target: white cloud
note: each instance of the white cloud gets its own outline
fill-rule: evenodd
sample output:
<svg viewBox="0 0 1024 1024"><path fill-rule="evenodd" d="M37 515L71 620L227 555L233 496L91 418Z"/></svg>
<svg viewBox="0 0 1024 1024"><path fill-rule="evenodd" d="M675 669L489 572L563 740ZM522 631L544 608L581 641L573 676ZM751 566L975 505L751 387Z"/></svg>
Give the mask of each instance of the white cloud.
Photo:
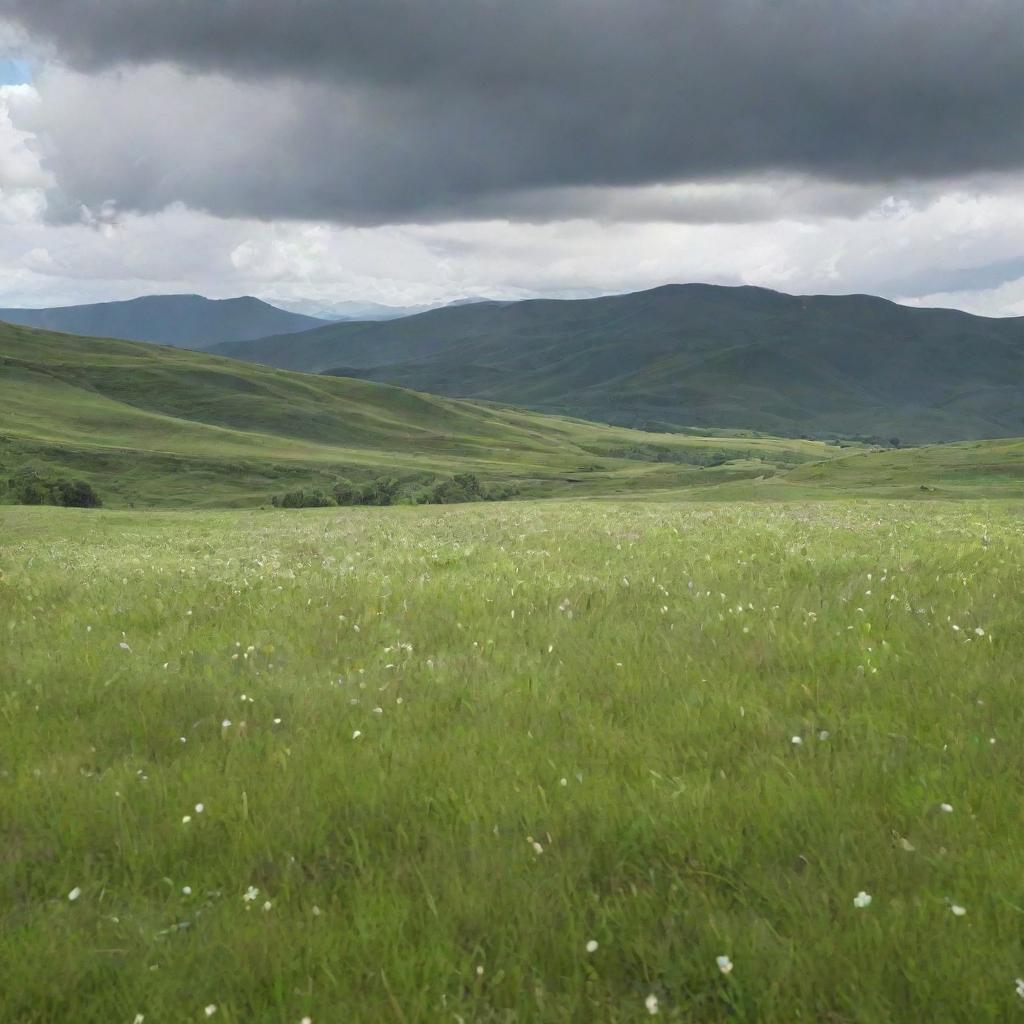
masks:
<svg viewBox="0 0 1024 1024"><path fill-rule="evenodd" d="M47 223L47 196L53 185L45 126L66 116L40 107L69 99L68 88L99 89L100 99L118 88L117 77L57 76L62 88L50 93L44 85L0 88L0 305L44 305L123 298L150 292L195 291L214 296L252 293L271 298L328 303L352 298L398 305L445 301L471 294L512 298L533 295L571 296L638 289L678 280L757 284L793 292L871 292L918 304L948 304L991 315L1024 314L1024 177L993 176L919 186L900 182L888 188L834 185L794 176L616 189L562 190L558 195L530 197L523 219L489 219L358 227L308 222L220 218L176 203L152 214L119 213L116 204L101 202L68 223ZM198 174L213 142L232 153L232 140L201 139L187 152L177 153L139 143L137 159L166 165L165 176ZM124 154L124 125L111 121L104 130ZM98 179L103 177L102 138L95 140ZM279 127L288 102L266 114ZM224 81L225 96L234 96L240 85Z"/></svg>
<svg viewBox="0 0 1024 1024"><path fill-rule="evenodd" d="M30 106L38 105L40 98L38 93L30 84L16 85L0 85L0 194L6 196L22 190L43 189L53 184L52 177L43 169L34 134L18 127L16 123L19 115L24 116Z"/></svg>

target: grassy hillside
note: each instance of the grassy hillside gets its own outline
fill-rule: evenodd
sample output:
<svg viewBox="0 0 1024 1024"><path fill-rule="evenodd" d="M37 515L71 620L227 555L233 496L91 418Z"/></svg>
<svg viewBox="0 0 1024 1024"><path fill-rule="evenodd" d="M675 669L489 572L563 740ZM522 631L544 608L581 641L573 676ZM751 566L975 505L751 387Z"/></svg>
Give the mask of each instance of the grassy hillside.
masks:
<svg viewBox="0 0 1024 1024"><path fill-rule="evenodd" d="M197 295L144 296L134 300L42 309L0 308L0 321L23 326L80 335L151 342L189 348L199 348L215 343L257 338L270 334L283 334L308 330L323 325L318 319L279 309L253 297L213 300Z"/></svg>
<svg viewBox="0 0 1024 1024"><path fill-rule="evenodd" d="M1002 503L887 502L703 505L552 501L437 509L129 513L0 508L0 970L3 1020L21 1024L167 1022L227 1024L457 1024L638 1024L654 996L661 1020L682 1024L1003 1024L1022 1016L1014 979L1024 975L1021 860L1024 711L1022 707L1024 533L1018 508Z"/></svg>
<svg viewBox="0 0 1024 1024"><path fill-rule="evenodd" d="M761 289L686 285L590 300L489 303L442 309L388 323L332 325L299 335L218 346L217 352L276 366L360 376L441 394L489 399L633 426L662 425L744 427L784 435L897 437L914 442L1020 435L1024 425L1024 319L988 319L950 310L912 309L870 296L796 297Z"/></svg>
<svg viewBox="0 0 1024 1024"><path fill-rule="evenodd" d="M179 349L53 334L0 325L0 477L26 463L87 479L113 504L193 505L260 504L274 493L301 486L328 486L341 475L363 480L387 472L414 483L469 470L488 480L513 482L527 494L592 494L711 485L721 481L769 475L784 468L837 453L818 443L746 436L660 436L470 402L456 401L355 380L289 373Z"/></svg>

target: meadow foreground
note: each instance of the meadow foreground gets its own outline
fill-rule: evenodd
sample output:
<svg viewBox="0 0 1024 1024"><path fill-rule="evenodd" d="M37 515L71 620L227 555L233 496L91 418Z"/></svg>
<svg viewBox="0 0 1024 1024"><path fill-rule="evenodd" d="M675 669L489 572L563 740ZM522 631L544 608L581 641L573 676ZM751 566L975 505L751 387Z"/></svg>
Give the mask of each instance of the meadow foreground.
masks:
<svg viewBox="0 0 1024 1024"><path fill-rule="evenodd" d="M147 513L0 508L0 1019L14 1022L416 1022L825 1021L1015 1021L1024 1010L1023 802L1024 528L1019 502L866 502L779 504L561 503L291 512Z"/></svg>

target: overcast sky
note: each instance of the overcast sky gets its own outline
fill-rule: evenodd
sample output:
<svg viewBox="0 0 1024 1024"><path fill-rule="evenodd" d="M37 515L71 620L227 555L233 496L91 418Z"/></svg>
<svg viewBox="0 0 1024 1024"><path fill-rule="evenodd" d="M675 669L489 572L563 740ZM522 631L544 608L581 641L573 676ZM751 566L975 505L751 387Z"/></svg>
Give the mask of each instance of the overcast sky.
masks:
<svg viewBox="0 0 1024 1024"><path fill-rule="evenodd" d="M349 299L411 305L471 296L590 295L681 281L758 284L791 292L872 292L915 304L956 306L988 315L1024 315L1024 3L1020 0L360 0L0 0L0 305L49 305L182 291L328 304Z"/></svg>

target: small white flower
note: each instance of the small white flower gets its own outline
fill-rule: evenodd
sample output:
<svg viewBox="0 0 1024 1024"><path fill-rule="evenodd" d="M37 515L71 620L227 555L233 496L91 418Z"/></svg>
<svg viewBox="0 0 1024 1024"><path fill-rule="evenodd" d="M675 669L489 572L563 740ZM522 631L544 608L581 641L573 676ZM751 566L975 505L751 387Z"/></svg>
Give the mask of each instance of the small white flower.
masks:
<svg viewBox="0 0 1024 1024"><path fill-rule="evenodd" d="M314 905L312 908L312 914L315 916L321 916L322 912L318 906Z"/></svg>
<svg viewBox="0 0 1024 1024"><path fill-rule="evenodd" d="M282 720L280 717L277 717L273 719L273 724L277 725L281 724Z"/></svg>
<svg viewBox="0 0 1024 1024"><path fill-rule="evenodd" d="M75 902L81 895L81 888L76 886L69 892L67 897L69 901Z"/></svg>
<svg viewBox="0 0 1024 1024"><path fill-rule="evenodd" d="M872 898L866 891L860 891L853 899L854 906L859 909L867 908L872 903Z"/></svg>
<svg viewBox="0 0 1024 1024"><path fill-rule="evenodd" d="M652 993L647 996L645 1000L645 1006L649 1015L657 1015L659 1011L659 1002L657 996Z"/></svg>
<svg viewBox="0 0 1024 1024"><path fill-rule="evenodd" d="M197 803L194 808L196 813L203 813L204 809L204 803Z"/></svg>
<svg viewBox="0 0 1024 1024"><path fill-rule="evenodd" d="M221 724L222 729L226 729L230 727L232 723L230 719L224 719Z"/></svg>
<svg viewBox="0 0 1024 1024"><path fill-rule="evenodd" d="M182 893L187 896L192 894L192 888L187 885L181 888Z"/></svg>
<svg viewBox="0 0 1024 1024"><path fill-rule="evenodd" d="M204 1009L204 1013L207 1018L212 1017L216 1013L217 1009L216 1004L208 1004Z"/></svg>
<svg viewBox="0 0 1024 1024"><path fill-rule="evenodd" d="M133 1019L133 1024L143 1024L145 1018L142 1013L137 1013Z"/></svg>
<svg viewBox="0 0 1024 1024"><path fill-rule="evenodd" d="M826 730L821 730L818 735L819 741L825 741L829 739L830 733Z"/></svg>
<svg viewBox="0 0 1024 1024"><path fill-rule="evenodd" d="M958 917L965 916L967 912L963 906L955 904L950 904L950 909L953 914Z"/></svg>
<svg viewBox="0 0 1024 1024"><path fill-rule="evenodd" d="M353 732L352 737L353 740L357 739L362 736L362 732L358 729Z"/></svg>
<svg viewBox="0 0 1024 1024"><path fill-rule="evenodd" d="M481 964L476 967L476 972L477 976L482 976L484 973L484 968Z"/></svg>
<svg viewBox="0 0 1024 1024"><path fill-rule="evenodd" d="M272 909L272 905L271 901L267 900L262 906L262 911L267 912Z"/></svg>
<svg viewBox="0 0 1024 1024"><path fill-rule="evenodd" d="M130 652L131 648L127 642L122 641L119 644L120 649L125 650Z"/></svg>
<svg viewBox="0 0 1024 1024"><path fill-rule="evenodd" d="M312 1024L312 1019L308 1016L306 1016L301 1019L300 1024Z"/></svg>
<svg viewBox="0 0 1024 1024"><path fill-rule="evenodd" d="M544 849L541 843L535 840L531 840L532 846L535 853L539 855L543 853Z"/></svg>
<svg viewBox="0 0 1024 1024"><path fill-rule="evenodd" d="M948 803L941 803L940 806L940 810L945 813L953 813L953 806Z"/></svg>
<svg viewBox="0 0 1024 1024"><path fill-rule="evenodd" d="M1016 993L1020 998L1024 999L1024 978L1016 978L1015 981L1015 989Z"/></svg>
<svg viewBox="0 0 1024 1024"><path fill-rule="evenodd" d="M791 742L794 746L802 745L803 741L801 737L796 735L792 737Z"/></svg>
<svg viewBox="0 0 1024 1024"><path fill-rule="evenodd" d="M587 953L594 953L598 949L599 945L597 941L592 939L587 942L585 946Z"/></svg>
<svg viewBox="0 0 1024 1024"><path fill-rule="evenodd" d="M568 786L568 782L567 778L563 777L559 780L559 784L564 787Z"/></svg>
<svg viewBox="0 0 1024 1024"><path fill-rule="evenodd" d="M192 819L190 815L184 815L182 819L182 824L186 824L190 823Z"/></svg>
<svg viewBox="0 0 1024 1024"><path fill-rule="evenodd" d="M728 955L720 955L716 957L716 963L722 974L729 974L733 969L733 963Z"/></svg>
<svg viewBox="0 0 1024 1024"><path fill-rule="evenodd" d="M985 630L979 626L974 629L974 634L980 637L985 635Z"/></svg>
<svg viewBox="0 0 1024 1024"><path fill-rule="evenodd" d="M251 885L250 885L242 897L245 902L252 902L259 896L259 889Z"/></svg>

